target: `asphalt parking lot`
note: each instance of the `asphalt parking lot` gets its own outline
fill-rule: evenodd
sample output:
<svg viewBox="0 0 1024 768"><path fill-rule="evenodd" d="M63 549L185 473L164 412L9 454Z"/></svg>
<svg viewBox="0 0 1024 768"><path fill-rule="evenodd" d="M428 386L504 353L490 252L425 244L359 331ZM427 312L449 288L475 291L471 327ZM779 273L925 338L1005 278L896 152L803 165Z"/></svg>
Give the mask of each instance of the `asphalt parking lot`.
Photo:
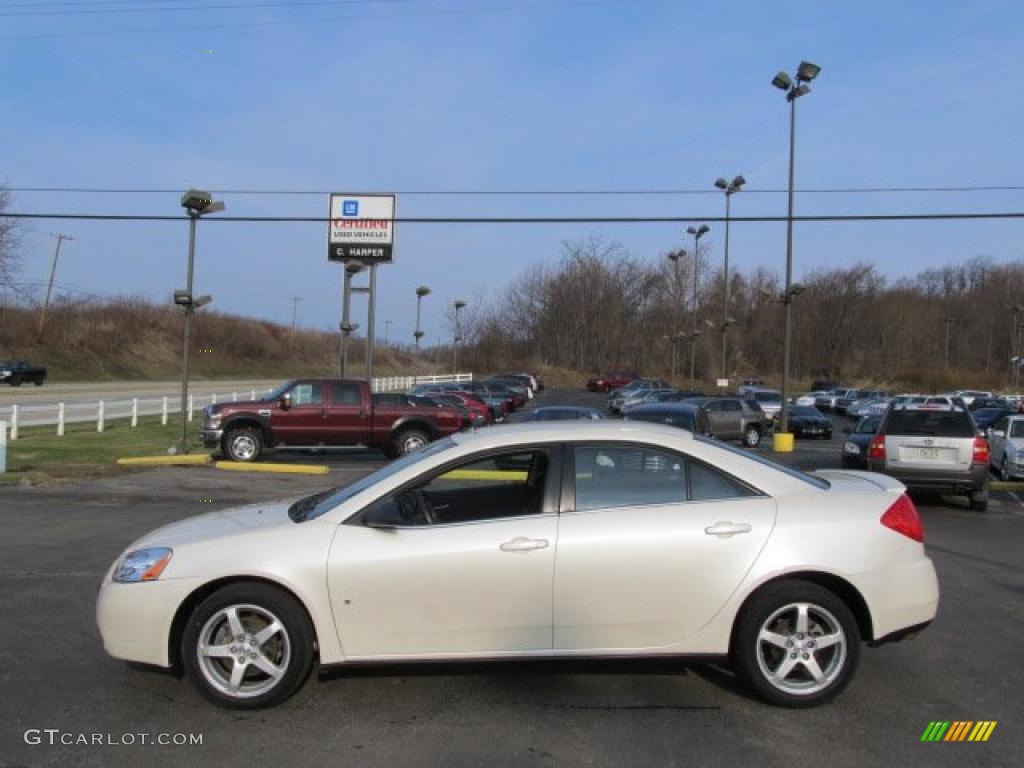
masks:
<svg viewBox="0 0 1024 768"><path fill-rule="evenodd" d="M1018 764L1024 749L1021 726L1024 671L1017 658L1024 631L1024 505L1010 493L995 493L988 513L973 513L956 500L918 499L930 554L936 562L942 589L938 619L925 633L905 642L865 651L854 683L832 704L809 711L774 710L748 698L725 669L712 665L669 662L512 664L359 669L311 679L296 697L274 710L243 714L212 708L184 679L119 663L104 654L93 616L96 588L112 560L138 535L175 519L251 501L296 496L344 483L385 462L379 454L352 450L288 454L287 461L325 461L333 470L328 477L234 475L207 468L162 469L55 488L0 487L0 614L3 626L0 667L0 765L258 765L284 763L303 765L641 766L948 765L1001 766ZM57 729L66 734L103 734L122 741L124 734L202 734L202 745L55 745L26 743L28 729ZM920 743L924 728L933 720L996 720L998 724L987 743ZM832 441L802 441L788 460L801 467L837 466L843 436L838 429ZM542 401L591 404L604 398L579 392L549 392Z"/></svg>

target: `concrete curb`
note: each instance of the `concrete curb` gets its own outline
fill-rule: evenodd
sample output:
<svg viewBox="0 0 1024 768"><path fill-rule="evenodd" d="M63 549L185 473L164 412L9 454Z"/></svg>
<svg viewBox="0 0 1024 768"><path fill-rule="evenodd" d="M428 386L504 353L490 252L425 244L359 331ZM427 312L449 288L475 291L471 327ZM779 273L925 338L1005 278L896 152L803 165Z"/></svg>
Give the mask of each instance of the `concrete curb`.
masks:
<svg viewBox="0 0 1024 768"><path fill-rule="evenodd" d="M150 456L144 457L123 457L118 459L116 463L123 466L179 466L208 464L213 460L210 454L186 454L184 455Z"/></svg>
<svg viewBox="0 0 1024 768"><path fill-rule="evenodd" d="M319 475L326 475L330 471L328 465L294 464L266 463L243 463L228 461L217 461L214 465L217 469L230 471L243 472Z"/></svg>
<svg viewBox="0 0 1024 768"><path fill-rule="evenodd" d="M1017 491L1024 492L1024 481L1011 481L991 480L989 483L989 489L993 491L1007 491L1012 492Z"/></svg>

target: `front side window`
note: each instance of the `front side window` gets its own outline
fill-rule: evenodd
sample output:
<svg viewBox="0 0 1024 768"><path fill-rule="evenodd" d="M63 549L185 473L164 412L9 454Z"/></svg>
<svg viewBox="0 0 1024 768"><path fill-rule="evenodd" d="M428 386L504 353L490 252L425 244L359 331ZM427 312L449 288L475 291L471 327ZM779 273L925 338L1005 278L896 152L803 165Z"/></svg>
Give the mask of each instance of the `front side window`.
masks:
<svg viewBox="0 0 1024 768"><path fill-rule="evenodd" d="M424 483L398 495L395 500L403 510L403 516L410 525L439 525L465 523L540 514L544 506L544 496L549 477L550 457L546 448L504 453L470 461L447 469Z"/></svg>
<svg viewBox="0 0 1024 768"><path fill-rule="evenodd" d="M294 406L318 405L322 403L322 387L320 383L297 383L291 391L291 404Z"/></svg>

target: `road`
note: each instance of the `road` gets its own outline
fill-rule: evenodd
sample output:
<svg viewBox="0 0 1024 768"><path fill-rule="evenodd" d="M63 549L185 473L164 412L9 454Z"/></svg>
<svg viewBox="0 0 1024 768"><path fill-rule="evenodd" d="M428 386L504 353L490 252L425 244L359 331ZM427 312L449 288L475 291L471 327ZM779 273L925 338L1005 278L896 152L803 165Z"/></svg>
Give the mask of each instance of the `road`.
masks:
<svg viewBox="0 0 1024 768"><path fill-rule="evenodd" d="M449 766L873 766L1005 766L1017 764L1024 748L1020 719L1024 669L1015 659L1024 631L1024 506L1011 496L995 493L989 513L970 513L960 502L919 499L929 552L937 565L943 596L937 621L921 635L905 642L864 651L856 679L831 705L807 711L773 709L748 698L723 667L679 662L504 664L356 669L310 680L292 700L273 710L242 714L213 708L186 682L164 673L130 667L104 655L93 617L96 588L107 566L132 539L153 528L190 515L252 501L301 495L349 481L385 462L378 453L351 451L324 454L333 471L328 477L239 476L210 469L162 469L52 489L0 488L0 611L4 628L0 659L0 764L102 766L170 765ZM68 746L24 743L25 730L49 728L73 734L201 733L202 746ZM919 738L930 720L998 720L989 743L922 744ZM830 442L800 443L791 461L801 466L823 465L838 456L839 438ZM586 393L544 393L538 402L594 402Z"/></svg>

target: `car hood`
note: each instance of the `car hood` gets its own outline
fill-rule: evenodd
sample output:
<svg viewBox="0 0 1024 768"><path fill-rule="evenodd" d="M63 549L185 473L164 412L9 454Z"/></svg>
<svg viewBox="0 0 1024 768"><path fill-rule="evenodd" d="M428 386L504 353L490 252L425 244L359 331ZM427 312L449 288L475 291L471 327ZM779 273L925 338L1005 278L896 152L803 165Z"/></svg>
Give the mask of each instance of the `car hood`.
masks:
<svg viewBox="0 0 1024 768"><path fill-rule="evenodd" d="M192 517L166 525L147 534L132 544L130 550L150 546L167 546L172 548L197 541L226 538L236 535L249 533L257 529L296 525L288 518L288 510L294 499L230 508Z"/></svg>

